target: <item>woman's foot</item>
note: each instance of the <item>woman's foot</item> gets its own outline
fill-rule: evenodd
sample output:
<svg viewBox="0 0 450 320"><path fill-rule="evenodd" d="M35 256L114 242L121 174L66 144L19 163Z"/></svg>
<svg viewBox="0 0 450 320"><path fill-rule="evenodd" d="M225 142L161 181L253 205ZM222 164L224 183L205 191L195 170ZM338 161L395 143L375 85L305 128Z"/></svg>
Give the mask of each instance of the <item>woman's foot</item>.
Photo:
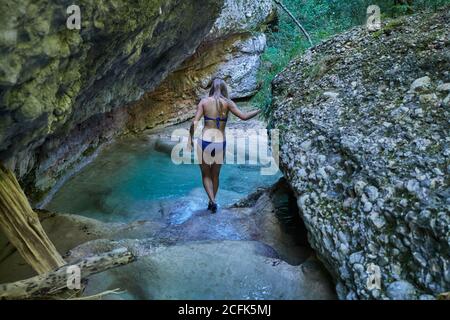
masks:
<svg viewBox="0 0 450 320"><path fill-rule="evenodd" d="M216 213L217 211L217 204L216 203L212 203L211 205L211 209L210 209L212 213Z"/></svg>
<svg viewBox="0 0 450 320"><path fill-rule="evenodd" d="M211 210L212 208L212 206L213 202L209 201L207 210Z"/></svg>

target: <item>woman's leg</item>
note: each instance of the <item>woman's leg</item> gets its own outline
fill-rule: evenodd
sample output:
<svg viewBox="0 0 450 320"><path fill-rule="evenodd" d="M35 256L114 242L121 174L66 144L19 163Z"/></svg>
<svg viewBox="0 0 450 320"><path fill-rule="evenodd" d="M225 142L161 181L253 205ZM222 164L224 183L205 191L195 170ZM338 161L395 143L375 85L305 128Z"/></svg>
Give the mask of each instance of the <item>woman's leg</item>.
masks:
<svg viewBox="0 0 450 320"><path fill-rule="evenodd" d="M214 190L213 178L212 169L212 164L215 162L210 162L214 159L210 159L214 152L213 150L209 150L207 144L200 140L200 142L197 146L197 150L198 158L200 162L200 167L202 175L202 180L204 188L209 198L209 204L208 209L210 209L211 204L215 204L215 197L216 192ZM213 153L211 154L208 153Z"/></svg>
<svg viewBox="0 0 450 320"><path fill-rule="evenodd" d="M203 154L202 141L198 140L199 143L196 144L196 150L198 159L200 163L199 164L202 176L202 182L205 190L208 196L210 203L215 201L215 200L211 175L211 170L210 165L206 164L204 160Z"/></svg>
<svg viewBox="0 0 450 320"><path fill-rule="evenodd" d="M214 197L217 194L219 186L219 177L222 164L217 164L215 163L211 165L211 174L212 180Z"/></svg>
<svg viewBox="0 0 450 320"><path fill-rule="evenodd" d="M201 162L200 167L202 175L202 180L204 188L209 198L210 202L216 203L215 202L215 196L213 186L211 167L210 165Z"/></svg>
<svg viewBox="0 0 450 320"><path fill-rule="evenodd" d="M222 165L224 162L225 155L226 149L226 142L223 142L219 148L217 148L217 158L215 159L221 159L221 161L215 162L212 164L211 169L212 180L213 184L214 196L216 196L218 191L219 185L219 180L220 172Z"/></svg>

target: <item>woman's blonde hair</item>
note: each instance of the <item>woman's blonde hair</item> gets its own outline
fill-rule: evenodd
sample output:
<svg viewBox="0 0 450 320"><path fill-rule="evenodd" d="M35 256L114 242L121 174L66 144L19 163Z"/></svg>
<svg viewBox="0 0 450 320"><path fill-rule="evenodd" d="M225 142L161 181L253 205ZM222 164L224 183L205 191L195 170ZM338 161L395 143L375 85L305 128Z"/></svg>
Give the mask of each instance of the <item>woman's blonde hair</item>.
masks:
<svg viewBox="0 0 450 320"><path fill-rule="evenodd" d="M210 97L215 96L213 97L218 98L222 97L226 99L229 99L228 89L226 84L225 81L219 78L215 78L212 83L211 86L209 94Z"/></svg>

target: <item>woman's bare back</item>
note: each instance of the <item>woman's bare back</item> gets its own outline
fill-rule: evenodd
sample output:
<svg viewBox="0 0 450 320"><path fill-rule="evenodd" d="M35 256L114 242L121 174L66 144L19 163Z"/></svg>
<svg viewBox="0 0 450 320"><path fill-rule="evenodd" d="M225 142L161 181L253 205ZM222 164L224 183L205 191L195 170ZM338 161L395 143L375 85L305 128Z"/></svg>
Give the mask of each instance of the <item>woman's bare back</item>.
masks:
<svg viewBox="0 0 450 320"><path fill-rule="evenodd" d="M204 99L203 106L204 126L202 135L204 140L209 141L221 142L225 140L225 129L229 111L228 102L223 98L219 98L209 97Z"/></svg>

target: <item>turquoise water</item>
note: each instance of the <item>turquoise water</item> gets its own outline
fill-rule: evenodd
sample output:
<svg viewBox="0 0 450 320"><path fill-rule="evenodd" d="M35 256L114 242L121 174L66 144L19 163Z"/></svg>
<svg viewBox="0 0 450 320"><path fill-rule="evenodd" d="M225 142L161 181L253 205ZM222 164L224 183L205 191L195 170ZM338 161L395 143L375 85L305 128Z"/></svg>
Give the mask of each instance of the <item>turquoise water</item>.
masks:
<svg viewBox="0 0 450 320"><path fill-rule="evenodd" d="M155 220L168 218L178 224L189 218L192 211L204 209L207 205L207 198L202 186L199 165L189 164L176 165L172 162L169 155L154 150L146 137L139 138L128 138L115 143L105 148L97 158L66 182L47 205L46 209L57 212L78 214L98 219L104 221L120 221L124 222L141 219L150 219ZM276 182L281 175L269 176L260 175L260 166L226 164L222 168L220 179L220 187L217 199L219 206L225 206L230 205L260 187L268 186Z"/></svg>

